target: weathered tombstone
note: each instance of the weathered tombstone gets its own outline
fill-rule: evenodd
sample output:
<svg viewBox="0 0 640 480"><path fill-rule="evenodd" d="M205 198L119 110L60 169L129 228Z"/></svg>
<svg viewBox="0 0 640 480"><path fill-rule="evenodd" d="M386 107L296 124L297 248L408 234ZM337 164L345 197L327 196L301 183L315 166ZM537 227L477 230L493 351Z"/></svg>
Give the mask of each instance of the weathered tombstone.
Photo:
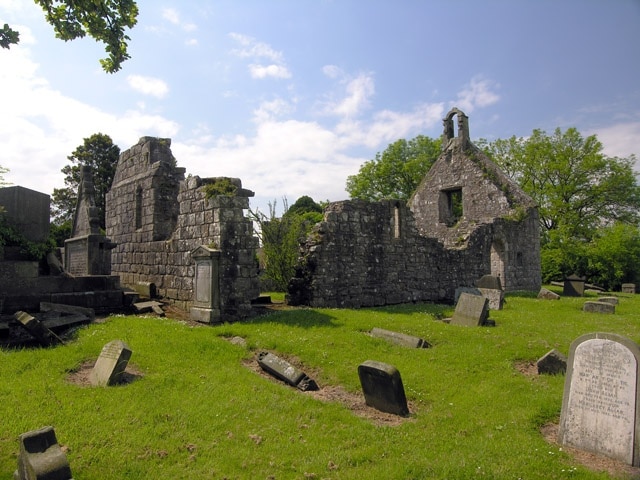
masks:
<svg viewBox="0 0 640 480"><path fill-rule="evenodd" d="M615 305L610 303L597 301L586 301L583 306L583 311L588 312L608 314L612 314L615 313Z"/></svg>
<svg viewBox="0 0 640 480"><path fill-rule="evenodd" d="M488 300L484 297L466 293L462 293L458 300L455 311L450 323L455 325L472 326L481 326L488 322Z"/></svg>
<svg viewBox="0 0 640 480"><path fill-rule="evenodd" d="M431 346L428 342L421 338L405 334L382 329L375 327L370 332L372 337L382 338L395 344L411 348L428 348Z"/></svg>
<svg viewBox="0 0 640 480"><path fill-rule="evenodd" d="M120 340L115 340L106 344L103 348L98 359L91 372L89 378L91 384L97 386L106 386L116 384L120 382L125 371L132 352L129 348L126 343Z"/></svg>
<svg viewBox="0 0 640 480"><path fill-rule="evenodd" d="M545 288L541 288L537 297L538 299L553 300L559 300L561 296Z"/></svg>
<svg viewBox="0 0 640 480"><path fill-rule="evenodd" d="M640 347L629 339L615 334L605 333L594 333L580 336L571 344L564 389L559 431L559 443L607 456L634 466L640 466L640 445L638 408L640 407L638 364L640 356Z"/></svg>
<svg viewBox="0 0 640 480"><path fill-rule="evenodd" d="M194 295L190 315L193 320L204 323L216 323L221 321L220 302L219 272L220 268L220 251L202 245L191 251L191 256L195 264Z"/></svg>
<svg viewBox="0 0 640 480"><path fill-rule="evenodd" d="M568 277L564 280L564 284L563 295L568 296L577 296L579 297L584 295L585 283L585 279L578 276L574 274Z"/></svg>
<svg viewBox="0 0 640 480"><path fill-rule="evenodd" d="M409 416L409 411L403 385L399 371L394 366L376 361L368 360L358 366L358 373L365 398L366 404L380 411L401 416Z"/></svg>
<svg viewBox="0 0 640 480"><path fill-rule="evenodd" d="M555 349L552 349L539 359L536 363L538 374L547 374L551 375L562 374L566 373L567 359L562 353Z"/></svg>
<svg viewBox="0 0 640 480"><path fill-rule="evenodd" d="M43 324L36 318L23 311L14 312L14 317L24 329L28 332L43 346L49 346L54 344L61 343L61 340Z"/></svg>
<svg viewBox="0 0 640 480"><path fill-rule="evenodd" d="M291 385L303 391L312 390L319 390L316 382L310 378L303 372L296 368L288 362L275 355L268 352L260 352L258 355L258 363L262 369Z"/></svg>
<svg viewBox="0 0 640 480"><path fill-rule="evenodd" d="M610 304L614 305L618 305L619 303L619 299L616 297L610 296L606 296L608 297L599 297L597 301L600 302L610 303Z"/></svg>
<svg viewBox="0 0 640 480"><path fill-rule="evenodd" d="M57 441L53 427L48 426L37 430L31 431L20 435L20 452L18 458L18 468L14 473L14 480L72 480L72 475L70 467L65 454L62 450Z"/></svg>
<svg viewBox="0 0 640 480"><path fill-rule="evenodd" d="M489 289L502 290L501 281L500 277L491 275L483 275L480 279L476 281L476 287L478 288Z"/></svg>
<svg viewBox="0 0 640 480"><path fill-rule="evenodd" d="M504 291L499 289L494 289L475 287L458 287L455 291L454 299L457 302L462 293L466 293L486 297L489 303L487 308L494 310L501 310L504 302Z"/></svg>
<svg viewBox="0 0 640 480"><path fill-rule="evenodd" d="M623 283L621 287L621 291L624 293L628 293L635 294L636 292L636 285L633 283Z"/></svg>

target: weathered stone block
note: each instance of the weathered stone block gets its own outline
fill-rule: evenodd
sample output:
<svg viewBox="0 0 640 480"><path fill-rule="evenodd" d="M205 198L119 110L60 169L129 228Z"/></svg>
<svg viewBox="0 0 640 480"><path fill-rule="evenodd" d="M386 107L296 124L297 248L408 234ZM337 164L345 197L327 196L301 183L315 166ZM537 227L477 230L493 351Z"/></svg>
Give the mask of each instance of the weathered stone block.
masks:
<svg viewBox="0 0 640 480"><path fill-rule="evenodd" d="M428 348L432 346L428 342L421 338L405 334L382 329L375 327L370 332L373 337L381 338L396 344L399 345L411 348Z"/></svg>
<svg viewBox="0 0 640 480"><path fill-rule="evenodd" d="M20 435L20 452L18 458L18 468L14 474L14 480L73 480L71 470L65 454L59 446L53 427L48 426L37 430L31 431Z"/></svg>
<svg viewBox="0 0 640 480"><path fill-rule="evenodd" d="M561 297L557 294L545 288L541 288L539 292L537 297L538 299L553 300L559 300Z"/></svg>
<svg viewBox="0 0 640 480"><path fill-rule="evenodd" d="M583 306L583 311L588 312L608 314L612 314L615 313L615 305L606 302L594 301L586 301Z"/></svg>

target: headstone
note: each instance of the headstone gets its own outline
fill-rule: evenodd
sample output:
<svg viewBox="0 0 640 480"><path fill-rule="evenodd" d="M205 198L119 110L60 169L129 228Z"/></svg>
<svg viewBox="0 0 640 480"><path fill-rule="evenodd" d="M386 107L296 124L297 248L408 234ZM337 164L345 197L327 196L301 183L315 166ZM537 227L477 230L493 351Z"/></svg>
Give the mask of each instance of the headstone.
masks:
<svg viewBox="0 0 640 480"><path fill-rule="evenodd" d="M633 283L623 283L621 287L621 291L624 293L628 293L635 294L636 292L636 285Z"/></svg>
<svg viewBox="0 0 640 480"><path fill-rule="evenodd" d="M564 284L563 295L568 296L575 296L579 297L584 295L585 283L585 279L578 276L574 274L568 277L564 280Z"/></svg>
<svg viewBox="0 0 640 480"><path fill-rule="evenodd" d="M562 353L555 349L552 349L539 359L536 363L538 374L551 374L549 375L563 374L566 372L567 362L567 358Z"/></svg>
<svg viewBox="0 0 640 480"><path fill-rule="evenodd" d="M588 312L608 314L612 314L615 313L615 305L606 302L594 301L586 301L583 306L583 311Z"/></svg>
<svg viewBox="0 0 640 480"><path fill-rule="evenodd" d="M482 326L487 322L488 316L488 300L481 296L473 295L466 293L462 293L458 300L455 311L450 323L454 325L473 326Z"/></svg>
<svg viewBox="0 0 640 480"><path fill-rule="evenodd" d="M480 279L476 281L476 287L480 288L489 289L502 290L501 281L500 277L491 275L483 275Z"/></svg>
<svg viewBox="0 0 640 480"><path fill-rule="evenodd" d="M319 390L316 382L310 378L303 372L296 368L288 362L275 355L268 352L260 352L258 355L258 363L262 369L291 385L303 391L312 390Z"/></svg>
<svg viewBox="0 0 640 480"><path fill-rule="evenodd" d="M408 416L409 412L404 389L399 371L393 366L377 361L369 360L358 366L358 373L365 398L366 404L380 411L401 416Z"/></svg>
<svg viewBox="0 0 640 480"><path fill-rule="evenodd" d="M629 339L615 334L605 333L592 333L580 337L571 344L564 389L559 431L559 443L606 456L634 466L640 466L639 427L638 409L640 405L638 374L638 361L640 357L640 347Z"/></svg>
<svg viewBox="0 0 640 480"><path fill-rule="evenodd" d="M500 310L503 308L504 300L504 291L499 289L493 289L474 287L458 287L455 291L454 299L457 302L462 293L466 293L486 297L489 303L487 308L494 310Z"/></svg>
<svg viewBox="0 0 640 480"><path fill-rule="evenodd" d="M418 337L412 336L405 334L382 329L375 327L370 332L373 337L382 338L395 344L411 348L429 348L431 345L423 339Z"/></svg>
<svg viewBox="0 0 640 480"><path fill-rule="evenodd" d="M202 245L191 251L191 256L195 264L194 295L190 311L190 315L193 320L204 323L217 323L221 321L219 276L220 270L220 250L212 249L206 246Z"/></svg>
<svg viewBox="0 0 640 480"><path fill-rule="evenodd" d="M117 384L122 378L132 353L126 343L120 340L115 340L106 344L103 348L98 359L91 372L89 378L91 384L97 386L105 386Z"/></svg>
<svg viewBox="0 0 640 480"><path fill-rule="evenodd" d="M20 435L20 452L18 458L18 468L14 473L14 480L72 480L72 475L70 467L65 454L59 445L53 427L49 426L37 430L31 431Z"/></svg>
<svg viewBox="0 0 640 480"><path fill-rule="evenodd" d="M618 305L619 303L619 299L616 297L610 296L606 296L608 297L599 297L597 301L600 302L610 303L610 304L614 305Z"/></svg>
<svg viewBox="0 0 640 480"><path fill-rule="evenodd" d="M60 339L36 318L23 311L18 311L14 313L14 317L24 329L28 332L43 346L49 346L54 344L61 343Z"/></svg>
<svg viewBox="0 0 640 480"><path fill-rule="evenodd" d="M557 294L545 288L541 288L537 297L538 299L553 300L559 300L561 297Z"/></svg>

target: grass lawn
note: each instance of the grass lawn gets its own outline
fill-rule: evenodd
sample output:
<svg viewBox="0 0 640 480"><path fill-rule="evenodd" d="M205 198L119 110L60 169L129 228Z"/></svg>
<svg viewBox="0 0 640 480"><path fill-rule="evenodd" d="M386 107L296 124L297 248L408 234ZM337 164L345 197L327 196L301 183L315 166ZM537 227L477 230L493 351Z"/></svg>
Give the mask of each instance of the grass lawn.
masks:
<svg viewBox="0 0 640 480"><path fill-rule="evenodd" d="M18 435L50 424L55 428L59 443L66 447L74 479L399 479L612 479L609 473L587 469L565 450L547 442L540 431L541 426L558 420L561 408L564 376L523 375L517 367L536 360L554 347L567 355L571 341L583 334L600 331L618 333L640 343L640 295L616 294L621 299L614 316L581 312L585 298L563 298L558 301L543 301L524 295L509 295L504 310L490 312L497 327L463 327L448 325L436 319L453 314L452 306L417 304L358 310L322 309L283 309L247 321L213 327L195 326L171 319L113 316L79 330L66 346L44 349L0 350L0 416L0 479L10 479L17 465ZM255 355L264 349L286 358L310 375L325 390L337 389L349 398L363 399L356 368L367 359L393 364L400 370L412 416L393 422L377 421L352 410L354 405L294 389L255 372ZM131 384L97 389L70 381L73 372L96 359L105 343L115 339L125 340L133 352L128 369L137 376ZM434 347L427 349L407 349L367 335L374 326L424 338ZM229 342L230 337L244 337L246 347Z"/></svg>

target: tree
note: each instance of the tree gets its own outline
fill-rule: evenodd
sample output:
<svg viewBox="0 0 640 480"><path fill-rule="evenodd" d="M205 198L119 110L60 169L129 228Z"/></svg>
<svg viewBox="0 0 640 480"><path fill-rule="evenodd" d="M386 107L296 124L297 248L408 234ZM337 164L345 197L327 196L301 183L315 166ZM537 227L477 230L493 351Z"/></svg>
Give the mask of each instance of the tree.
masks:
<svg viewBox="0 0 640 480"><path fill-rule="evenodd" d="M434 139L420 135L408 141L401 139L389 145L384 152L376 154L375 159L365 162L360 168L358 174L347 177L346 190L352 198L374 201L385 199L395 199L408 200L439 155L441 150L441 139Z"/></svg>
<svg viewBox="0 0 640 480"><path fill-rule="evenodd" d="M286 291L289 281L293 276L298 259L300 242L304 239L313 225L322 220L322 207L307 196L303 196L289 208L287 200L283 198L284 212L281 218L276 218L276 200L269 204L269 216L257 211L250 211L250 215L258 227L256 231L262 247L262 257L261 262L264 277L269 280L277 291Z"/></svg>
<svg viewBox="0 0 640 480"><path fill-rule="evenodd" d="M105 44L105 50L108 54L107 58L100 60L102 68L109 73L114 73L121 69L121 64L130 57L127 51L127 41L131 39L125 34L125 28L132 28L137 22L138 8L135 0L33 0L44 9L46 21L53 26L57 38L67 41L83 37L87 34L96 40ZM5 23L0 32L0 47L7 48L19 42L19 33L11 28Z"/></svg>
<svg viewBox="0 0 640 480"><path fill-rule="evenodd" d="M635 277L638 270L637 263L621 261L620 252L635 245L631 238L638 235L637 224L640 218L640 190L633 169L635 155L628 158L608 157L602 153L603 146L594 134L585 138L573 127L563 132L558 127L551 136L540 130L534 130L530 137L484 142L482 146L498 165L520 185L538 204L541 229L541 252L543 283L574 273L588 276L593 282L601 282L603 286L616 287L623 278Z"/></svg>
<svg viewBox="0 0 640 480"><path fill-rule="evenodd" d="M92 168L95 191L95 201L100 213L100 228L105 229L105 202L106 194L110 188L114 177L120 152L119 146L113 144L112 139L107 135L98 133L84 139L84 144L77 147L71 155L66 158L73 163L62 168L61 172L65 174L65 188L54 189L52 197L52 203L54 222L59 226L66 222L72 221L77 203L77 193L81 175L81 166L88 166Z"/></svg>

